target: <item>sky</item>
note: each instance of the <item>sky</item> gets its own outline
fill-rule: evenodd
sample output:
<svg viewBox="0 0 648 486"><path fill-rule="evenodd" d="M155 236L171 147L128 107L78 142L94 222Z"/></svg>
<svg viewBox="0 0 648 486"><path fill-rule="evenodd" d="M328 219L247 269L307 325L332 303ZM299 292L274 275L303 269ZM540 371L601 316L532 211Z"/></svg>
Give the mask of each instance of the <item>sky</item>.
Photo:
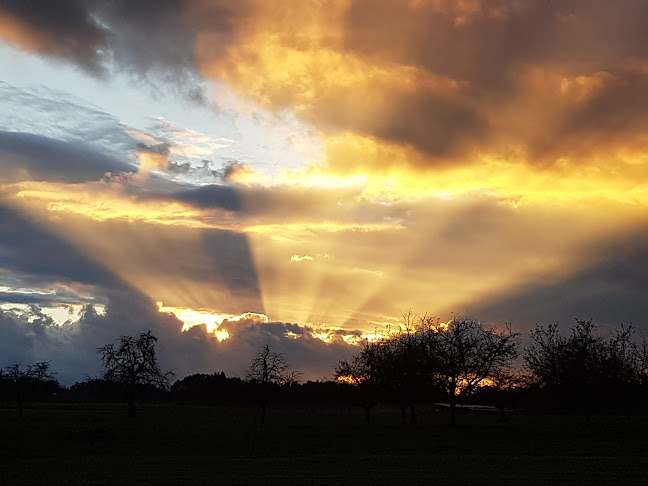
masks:
<svg viewBox="0 0 648 486"><path fill-rule="evenodd" d="M48 360L64 384L101 373L96 347L150 329L157 335L160 364L180 377L197 372L244 376L252 354L269 343L306 379L329 379L336 362L357 352L359 342L398 328L407 309L444 320L463 315L525 334L536 325L590 318L605 330L624 324L648 331L648 42L645 26L648 6L644 1L571 0L557 1L515 0L238 0L5 0L0 3L0 365Z"/></svg>

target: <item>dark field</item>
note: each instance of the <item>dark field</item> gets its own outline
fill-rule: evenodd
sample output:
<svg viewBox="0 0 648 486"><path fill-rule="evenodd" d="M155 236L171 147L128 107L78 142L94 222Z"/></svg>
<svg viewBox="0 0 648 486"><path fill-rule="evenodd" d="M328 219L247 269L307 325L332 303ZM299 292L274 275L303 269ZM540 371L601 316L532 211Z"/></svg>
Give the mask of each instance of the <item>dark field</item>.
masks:
<svg viewBox="0 0 648 486"><path fill-rule="evenodd" d="M588 428L580 417L512 417L508 423L497 423L493 416L459 416L459 427L453 429L446 425L447 418L422 410L419 425L400 425L398 412L380 411L368 425L355 410L332 412L270 410L265 425L259 426L255 409L233 409L168 405L139 407L137 419L127 419L124 405L44 405L28 407L20 420L12 409L0 409L0 484L122 485L195 484L494 484L498 485L595 484L648 484L648 418L596 417Z"/></svg>

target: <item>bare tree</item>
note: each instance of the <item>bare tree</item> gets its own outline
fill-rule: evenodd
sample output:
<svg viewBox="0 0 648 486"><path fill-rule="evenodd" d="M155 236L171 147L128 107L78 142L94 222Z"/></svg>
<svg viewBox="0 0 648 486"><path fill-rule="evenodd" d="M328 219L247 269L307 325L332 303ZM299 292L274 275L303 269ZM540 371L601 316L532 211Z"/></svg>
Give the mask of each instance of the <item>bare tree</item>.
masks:
<svg viewBox="0 0 648 486"><path fill-rule="evenodd" d="M157 362L155 347L157 340L150 330L136 337L129 336L121 336L117 343L103 346L97 350L100 355L102 364L105 369L104 376L106 380L123 384L127 390L129 417L136 417L135 396L137 387L143 385L151 385L167 389L169 385L169 379L172 373L161 371Z"/></svg>
<svg viewBox="0 0 648 486"><path fill-rule="evenodd" d="M23 367L18 363L5 367L4 370L0 370L0 378L7 383L12 390L12 395L16 402L18 416L22 418L23 414L24 404L27 397L35 388L42 388L42 386L48 384L58 386L54 379L53 375L50 371L50 363L47 361L42 361L26 367Z"/></svg>
<svg viewBox="0 0 648 486"><path fill-rule="evenodd" d="M429 320L422 322L421 339L426 352L430 373L436 385L449 401L451 425L456 425L456 405L459 400L473 392L478 387L488 383L507 370L514 359L518 356L517 345L518 334L512 332L509 325L502 332L493 327L486 327L481 323L470 318L455 318L448 323L440 323L436 320Z"/></svg>
<svg viewBox="0 0 648 486"><path fill-rule="evenodd" d="M546 394L563 405L575 405L584 416L586 424L590 423L592 413L607 400L615 401L613 409L623 405L629 413L632 392L642 381L642 362L641 345L633 339L634 329L630 326L622 326L608 336L601 335L598 327L589 320L577 320L567 335L560 333L557 324L536 327L531 333L532 343L527 349L524 357L526 365Z"/></svg>
<svg viewBox="0 0 648 486"><path fill-rule="evenodd" d="M294 371L289 371L289 366L282 353L279 353L273 350L271 345L263 345L253 357L246 375L247 380L257 389L259 402L261 407L261 423L265 422L266 409L270 398L271 393L274 387L296 383L299 373Z"/></svg>

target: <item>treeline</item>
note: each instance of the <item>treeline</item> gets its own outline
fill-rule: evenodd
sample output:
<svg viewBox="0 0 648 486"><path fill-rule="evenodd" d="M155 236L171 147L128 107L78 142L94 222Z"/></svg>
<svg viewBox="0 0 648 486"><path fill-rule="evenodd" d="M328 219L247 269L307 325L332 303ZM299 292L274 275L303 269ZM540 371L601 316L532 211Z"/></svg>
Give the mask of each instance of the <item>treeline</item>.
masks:
<svg viewBox="0 0 648 486"><path fill-rule="evenodd" d="M368 422L376 406L400 408L401 421L415 423L420 406L447 409L450 420L454 425L458 411L474 411L485 404L498 411L501 420L513 413L550 413L581 414L588 423L592 414L619 414L628 416L648 413L648 346L645 339L632 327L621 327L607 334L590 321L577 320L569 330L561 330L558 325L538 326L529 335L529 345L521 349L521 336L509 327L498 329L468 318L456 318L447 323L426 316L418 317L409 312L404 315L404 328L378 339L362 342L354 356L335 365L333 381L300 383L298 373L290 369L284 356L265 345L252 357L245 378L228 377L223 373L195 374L170 382L171 375L160 370L155 354L156 338L149 332L134 337L124 336L116 343L101 347L98 351L106 372L99 378L89 378L70 387L62 387L56 380L47 361L28 366L12 365L0 369L0 402L14 405L21 416L26 402L96 402L127 401L130 415L135 416L135 401L237 407L259 406L263 422L267 406L307 408L311 409L361 407Z"/></svg>
<svg viewBox="0 0 648 486"><path fill-rule="evenodd" d="M425 317L417 318L408 313L405 317L405 328L399 332L372 342L364 341L359 352L351 360L339 362L335 371L336 378L356 384L357 401L364 407L367 420L373 406L380 402L390 400L399 403L403 422L408 408L411 422L416 422L416 404L425 401L441 402L449 408L451 422L455 424L455 411L458 404L482 404L497 407L503 420L508 412L555 413L581 413L588 423L593 413L642 414L648 412L648 344L632 327L621 327L606 335L589 320L579 320L566 332L561 332L557 324L536 327L530 334L530 345L520 350L520 335L511 331L510 327L501 330L487 327L477 321L468 318L454 319L447 323Z"/></svg>
<svg viewBox="0 0 648 486"><path fill-rule="evenodd" d="M349 408L354 406L354 390L351 385L330 381L311 381L288 384L268 383L262 395L260 391L261 383L244 378L226 376L224 372L216 372L211 374L201 373L193 374L177 380L167 387L162 387L151 384L139 384L136 391L137 403L154 404L170 404L244 408L249 407L261 407L262 401L275 407L295 407L307 409ZM3 373L0 379L0 406L14 406L21 417L26 403L117 403L128 402L129 393L125 384L102 378L89 378L67 387L61 385L53 378L49 380L25 379L17 381Z"/></svg>

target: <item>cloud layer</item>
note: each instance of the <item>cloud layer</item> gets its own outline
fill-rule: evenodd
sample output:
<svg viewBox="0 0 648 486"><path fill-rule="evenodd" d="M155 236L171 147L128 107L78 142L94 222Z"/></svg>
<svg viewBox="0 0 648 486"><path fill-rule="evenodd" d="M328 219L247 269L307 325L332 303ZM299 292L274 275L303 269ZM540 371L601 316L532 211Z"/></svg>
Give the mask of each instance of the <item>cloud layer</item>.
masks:
<svg viewBox="0 0 648 486"><path fill-rule="evenodd" d="M180 371L241 370L254 348L271 340L315 377L351 349L344 339L396 324L406 308L446 317L468 313L495 323L510 320L522 332L538 322L590 317L609 326L622 321L645 327L645 244L648 162L648 47L643 20L648 12L644 1L577 0L568 2L411 0L248 1L58 1L0 1L0 39L15 48L79 70L79 83L87 76L106 80L127 73L134 90L144 87L160 101L145 127L127 126L113 115L72 96L43 87L23 89L0 82L0 271L0 301L20 307L4 307L0 328L9 344L3 352L14 359L66 358L65 377L94 360L94 348L124 333L154 328L169 366ZM159 115L170 96L184 100L187 110L226 104L273 128L260 138L289 134L266 149L267 160L249 160L250 149L225 136L210 136ZM159 312L158 301L168 307L229 317L221 326L231 337L222 341L199 325L185 331L177 317ZM51 319L51 308L105 304L106 313L87 311L76 324L60 326ZM294 167L281 147L299 147L313 156L306 166ZM233 316L266 314L269 323ZM303 126L304 138L292 133L297 119Z"/></svg>

